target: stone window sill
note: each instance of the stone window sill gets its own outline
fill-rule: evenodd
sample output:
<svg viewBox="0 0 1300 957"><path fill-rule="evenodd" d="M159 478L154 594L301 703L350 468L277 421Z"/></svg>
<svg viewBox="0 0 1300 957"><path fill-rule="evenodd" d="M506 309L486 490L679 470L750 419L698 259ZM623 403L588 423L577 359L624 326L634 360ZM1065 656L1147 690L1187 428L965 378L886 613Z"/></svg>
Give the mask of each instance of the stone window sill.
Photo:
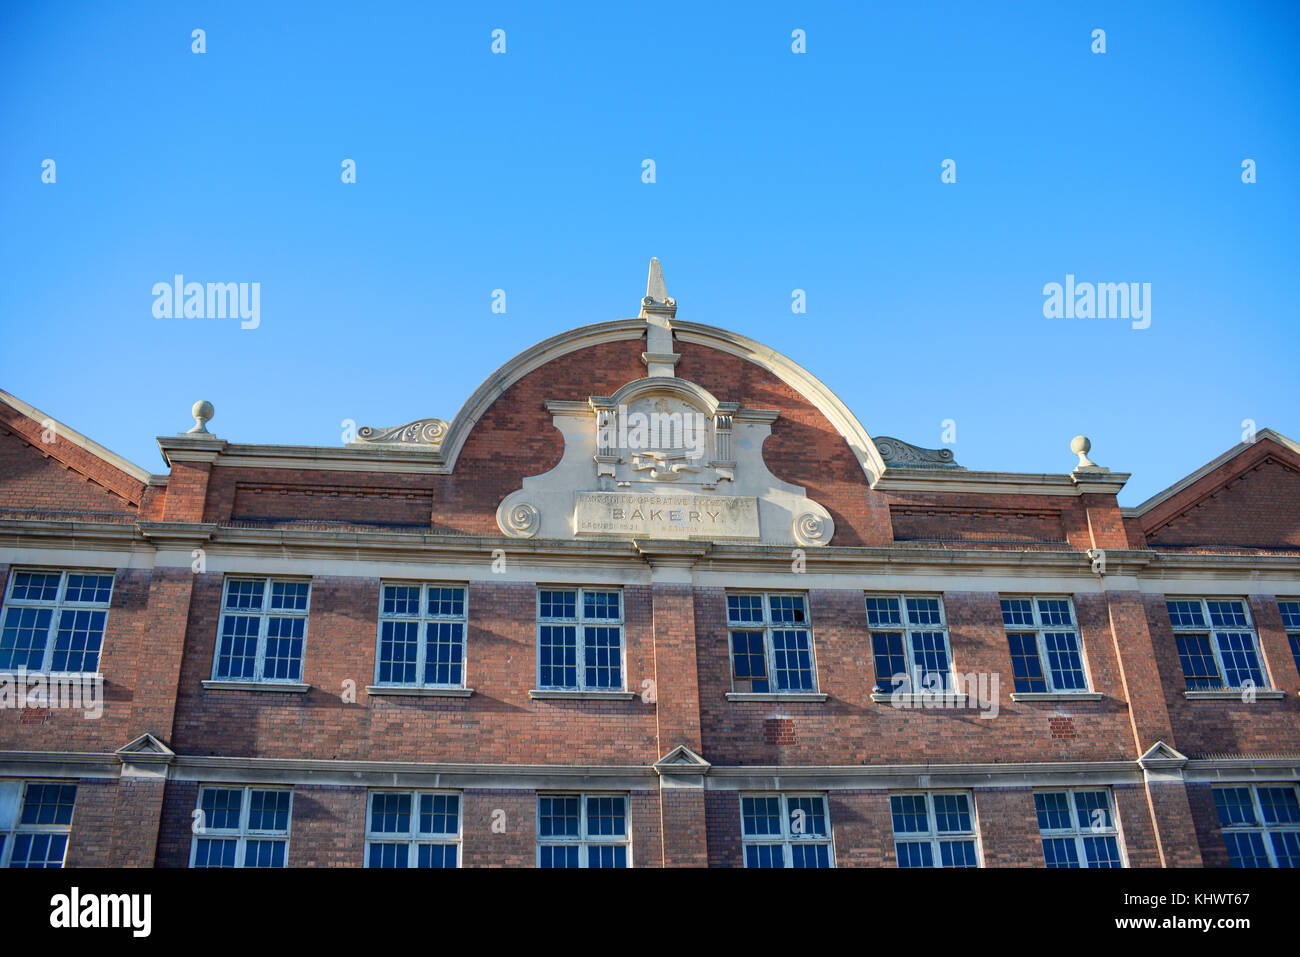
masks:
<svg viewBox="0 0 1300 957"><path fill-rule="evenodd" d="M530 689L528 693L530 698L535 699L570 700L631 700L636 697L636 693L629 691L568 690Z"/></svg>
<svg viewBox="0 0 1300 957"><path fill-rule="evenodd" d="M1012 692L1011 697L1012 701L1019 702L1023 701L1028 702L1040 701L1049 702L1082 701L1100 701L1104 697L1101 693L1091 692Z"/></svg>
<svg viewBox="0 0 1300 957"><path fill-rule="evenodd" d="M971 706L967 695L954 692L912 693L872 692L871 700L877 703L896 704L901 707L924 708L944 707L963 708Z"/></svg>
<svg viewBox="0 0 1300 957"><path fill-rule="evenodd" d="M371 696L407 696L430 697L469 697L473 695L474 689L462 688L413 687L409 686L381 686L374 685L365 687L366 693Z"/></svg>
<svg viewBox="0 0 1300 957"><path fill-rule="evenodd" d="M815 693L781 692L757 693L740 693L733 692L725 694L726 700L733 702L803 702L818 703L825 702L828 698L828 694Z"/></svg>
<svg viewBox="0 0 1300 957"><path fill-rule="evenodd" d="M262 692L304 694L309 691L311 685L304 683L241 681L218 680L202 680L202 686L207 690L232 690Z"/></svg>
<svg viewBox="0 0 1300 957"><path fill-rule="evenodd" d="M1257 700L1277 700L1285 698L1286 692L1278 689L1260 688L1237 688L1235 689L1215 689L1185 690L1182 695L1188 700L1237 700L1247 704L1247 696L1252 696Z"/></svg>

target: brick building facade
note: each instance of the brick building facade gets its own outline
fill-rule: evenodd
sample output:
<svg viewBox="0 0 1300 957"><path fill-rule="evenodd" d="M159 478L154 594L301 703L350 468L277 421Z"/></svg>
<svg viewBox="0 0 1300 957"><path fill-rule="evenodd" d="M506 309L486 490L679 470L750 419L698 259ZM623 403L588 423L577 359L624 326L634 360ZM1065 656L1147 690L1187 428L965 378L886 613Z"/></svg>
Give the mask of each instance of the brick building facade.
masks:
<svg viewBox="0 0 1300 957"><path fill-rule="evenodd" d="M195 430L158 439L169 473L153 476L4 392L0 404L0 864L306 866L1103 866L1293 866L1300 858L1300 445L1267 429L1135 509L1116 504L1127 476L1093 464L1081 439L1068 474L969 472L950 453L868 435L851 412L805 369L742 335L678 319L655 261L639 317L586 326L541 342L501 367L453 418L361 432L339 448L242 445L206 431L212 409L196 406Z"/></svg>

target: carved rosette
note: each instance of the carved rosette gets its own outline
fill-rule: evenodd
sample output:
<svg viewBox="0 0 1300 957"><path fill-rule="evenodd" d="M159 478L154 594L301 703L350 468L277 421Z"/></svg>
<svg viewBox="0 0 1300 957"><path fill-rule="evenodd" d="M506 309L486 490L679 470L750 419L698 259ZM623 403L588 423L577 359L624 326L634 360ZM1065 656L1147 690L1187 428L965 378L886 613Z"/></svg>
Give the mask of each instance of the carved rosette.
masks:
<svg viewBox="0 0 1300 957"><path fill-rule="evenodd" d="M502 508L498 510L498 524L504 534L517 538L530 538L536 536L540 527L540 513L536 507L528 503L520 503L507 507L503 504Z"/></svg>
<svg viewBox="0 0 1300 957"><path fill-rule="evenodd" d="M448 429L448 422L434 417L415 421L398 427L382 428L363 426L357 431L357 441L375 444L386 444L439 446L445 437Z"/></svg>
<svg viewBox="0 0 1300 957"><path fill-rule="evenodd" d="M795 541L802 546L823 546L828 544L833 534L834 528L832 520L828 516L810 512L803 512L796 517L793 523L792 531Z"/></svg>

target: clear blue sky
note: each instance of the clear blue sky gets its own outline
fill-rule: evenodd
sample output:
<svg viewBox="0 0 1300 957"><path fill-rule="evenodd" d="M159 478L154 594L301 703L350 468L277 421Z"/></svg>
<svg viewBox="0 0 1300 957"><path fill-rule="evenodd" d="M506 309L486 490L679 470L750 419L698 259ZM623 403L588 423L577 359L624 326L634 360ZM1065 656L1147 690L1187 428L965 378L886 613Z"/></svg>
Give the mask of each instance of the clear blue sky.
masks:
<svg viewBox="0 0 1300 957"><path fill-rule="evenodd" d="M338 445L343 418L385 427L428 415L450 418L493 369L535 341L577 325L636 315L650 255L660 256L680 318L735 329L793 357L836 391L871 432L937 447L944 418L957 422L956 460L978 470L1069 471L1071 436L1089 434L1098 463L1134 473L1120 503L1134 505L1240 441L1243 418L1300 438L1297 230L1300 219L1300 3L716 4L8 3L0 15L0 386L152 471L165 471L153 436L185 430L196 398L215 403L214 433L235 442ZM154 318L151 287L179 272L192 280L261 282L261 323ZM1043 318L1043 286L1070 273L1080 281L1152 283L1152 322ZM339 181L344 158L357 161L357 184ZM806 289L807 314L790 312L793 289ZM957 183L940 183L941 162L957 161ZM1240 182L1244 158L1256 160L1258 183ZM490 53L494 28L506 30L507 53ZM191 53L192 29L206 30L206 54ZM793 29L806 30L807 54L791 53ZM43 159L56 160L57 183L41 183ZM490 311L495 288L507 291L507 314ZM641 182L644 158L656 160L657 183ZM1091 53L1093 29L1106 30L1106 53Z"/></svg>

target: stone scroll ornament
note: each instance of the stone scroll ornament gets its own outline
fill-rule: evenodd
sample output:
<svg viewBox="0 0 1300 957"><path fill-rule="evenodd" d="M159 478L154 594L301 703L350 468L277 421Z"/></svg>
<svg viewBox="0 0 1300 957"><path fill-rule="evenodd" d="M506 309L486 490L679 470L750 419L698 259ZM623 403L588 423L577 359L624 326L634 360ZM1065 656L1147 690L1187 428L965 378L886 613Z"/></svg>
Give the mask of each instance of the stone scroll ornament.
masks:
<svg viewBox="0 0 1300 957"><path fill-rule="evenodd" d="M357 430L357 441L378 444L437 446L441 444L448 430L448 422L435 418L419 419L401 426L389 428L380 428L364 426Z"/></svg>
<svg viewBox="0 0 1300 957"><path fill-rule="evenodd" d="M795 518L792 531L797 543L803 546L817 546L827 544L832 533L832 526L829 519L811 512L805 512Z"/></svg>
<svg viewBox="0 0 1300 957"><path fill-rule="evenodd" d="M891 437L880 437L873 440L879 454L886 465L944 467L958 467L951 449L929 449L916 446Z"/></svg>
<svg viewBox="0 0 1300 957"><path fill-rule="evenodd" d="M509 508L504 515L504 522L499 522L503 530L512 537L530 538L536 535L540 526L540 513L536 507L527 503L521 503Z"/></svg>

